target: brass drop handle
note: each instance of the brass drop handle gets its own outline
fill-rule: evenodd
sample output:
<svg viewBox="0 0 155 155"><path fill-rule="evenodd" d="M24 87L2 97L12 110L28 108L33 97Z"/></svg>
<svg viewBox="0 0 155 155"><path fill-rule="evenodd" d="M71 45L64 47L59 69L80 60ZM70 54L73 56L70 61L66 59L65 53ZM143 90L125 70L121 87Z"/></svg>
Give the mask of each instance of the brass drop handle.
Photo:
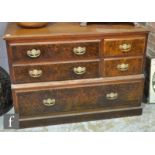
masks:
<svg viewBox="0 0 155 155"><path fill-rule="evenodd" d="M123 64L118 64L117 67L118 70L121 71L127 71L129 67L129 64L127 64L121 63Z"/></svg>
<svg viewBox="0 0 155 155"><path fill-rule="evenodd" d="M56 102L56 100L55 99L47 98L49 99L44 99L43 102L44 105L47 106L54 106Z"/></svg>
<svg viewBox="0 0 155 155"><path fill-rule="evenodd" d="M82 75L82 74L86 73L86 67L82 67L78 66L80 67L74 67L73 69L74 73L78 75Z"/></svg>
<svg viewBox="0 0 155 155"><path fill-rule="evenodd" d="M123 45L119 45L119 49L123 52L125 52L125 53L130 51L132 46L130 45L132 44L121 44Z"/></svg>
<svg viewBox="0 0 155 155"><path fill-rule="evenodd" d="M116 100L118 97L118 93L110 92L112 93L106 94L106 98L109 100Z"/></svg>
<svg viewBox="0 0 155 155"><path fill-rule="evenodd" d="M81 46L73 48L73 50L74 54L78 55L82 55L86 53L86 47L79 47Z"/></svg>
<svg viewBox="0 0 155 155"><path fill-rule="evenodd" d="M36 58L40 56L41 52L40 50L32 49L33 50L29 50L28 49L27 54L30 58Z"/></svg>
<svg viewBox="0 0 155 155"><path fill-rule="evenodd" d="M43 70L32 69L34 70L29 70L29 73L30 77L37 78L41 77L43 72L41 71Z"/></svg>

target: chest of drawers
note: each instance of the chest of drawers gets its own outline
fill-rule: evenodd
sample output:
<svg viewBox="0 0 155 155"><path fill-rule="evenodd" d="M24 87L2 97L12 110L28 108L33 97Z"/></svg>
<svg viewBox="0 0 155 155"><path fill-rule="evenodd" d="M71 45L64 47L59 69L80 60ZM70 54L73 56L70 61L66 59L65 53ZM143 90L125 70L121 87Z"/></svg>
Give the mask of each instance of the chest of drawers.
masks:
<svg viewBox="0 0 155 155"><path fill-rule="evenodd" d="M38 29L26 29L18 27L15 23L10 23L3 38L6 40L12 85L12 90L15 112L19 114L20 127L26 127L48 125L53 124L75 122L117 117L139 115L142 113L142 108L141 103L143 95L143 90L144 76L143 72L145 61L145 55L148 32L145 28L132 25L111 24L97 25L89 25L86 27L80 27L79 23L51 23L46 27Z"/></svg>

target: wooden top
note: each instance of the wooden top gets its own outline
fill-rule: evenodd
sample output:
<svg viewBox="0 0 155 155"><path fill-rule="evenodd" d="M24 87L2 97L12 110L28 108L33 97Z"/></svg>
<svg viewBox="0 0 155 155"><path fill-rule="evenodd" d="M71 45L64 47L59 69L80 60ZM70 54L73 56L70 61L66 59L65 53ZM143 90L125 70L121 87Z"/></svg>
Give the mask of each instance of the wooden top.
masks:
<svg viewBox="0 0 155 155"><path fill-rule="evenodd" d="M67 22L69 23L49 23L46 27L40 28L24 28L20 27L15 23L9 23L6 30L5 34L3 38L6 40L14 39L31 38L48 37L68 36L86 35L90 36L97 35L103 35L112 34L117 33L115 34L132 33L147 33L148 31L147 29L141 26L137 26L129 24L119 24L115 23L99 24L92 24L85 27L81 27L79 23L71 23Z"/></svg>

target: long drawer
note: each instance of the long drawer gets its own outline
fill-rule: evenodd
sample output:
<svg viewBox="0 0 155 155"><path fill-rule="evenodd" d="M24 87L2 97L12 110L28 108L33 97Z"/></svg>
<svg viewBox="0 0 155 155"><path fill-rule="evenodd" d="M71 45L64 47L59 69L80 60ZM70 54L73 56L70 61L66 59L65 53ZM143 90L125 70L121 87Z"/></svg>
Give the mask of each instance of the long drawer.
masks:
<svg viewBox="0 0 155 155"><path fill-rule="evenodd" d="M79 86L65 87L57 88L59 87L53 88L49 87L40 89L39 88L24 90L14 90L14 97L16 100L16 108L19 113L21 117L41 116L48 114L60 114L66 112L82 112L86 111L91 110L91 111L99 109L109 109L133 107L140 106L141 102L143 87L143 80L133 80L129 81L116 83L114 82L109 84L105 83L87 85Z"/></svg>
<svg viewBox="0 0 155 155"><path fill-rule="evenodd" d="M53 43L55 42L46 43L40 42L42 43L33 42L35 43L16 44L10 44L10 52L13 64L14 63L38 62L51 61L56 61L69 60L90 59L99 57L99 46L100 42L99 41L95 41L88 40L88 41L79 42L79 41L66 43L62 42Z"/></svg>
<svg viewBox="0 0 155 155"><path fill-rule="evenodd" d="M31 83L40 82L59 81L70 80L83 79L96 78L100 76L99 73L99 60L95 60L93 61L81 62L77 62L67 63L69 62L63 63L52 64L50 63L43 64L27 65L22 65L14 66L13 69L13 83L21 84L22 83Z"/></svg>

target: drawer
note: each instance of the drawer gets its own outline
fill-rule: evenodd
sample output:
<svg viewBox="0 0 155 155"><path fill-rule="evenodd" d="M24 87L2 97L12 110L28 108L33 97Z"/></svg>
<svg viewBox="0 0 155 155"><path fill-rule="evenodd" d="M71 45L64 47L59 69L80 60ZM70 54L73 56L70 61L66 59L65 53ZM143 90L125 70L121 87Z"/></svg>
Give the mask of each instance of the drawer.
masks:
<svg viewBox="0 0 155 155"><path fill-rule="evenodd" d="M81 42L59 43L35 43L23 45L19 44L14 44L10 45L11 49L11 54L10 52L13 62L14 63L33 62L48 61L48 60L52 61L67 60L75 60L82 59L97 58L99 55L99 41L91 41L89 42Z"/></svg>
<svg viewBox="0 0 155 155"><path fill-rule="evenodd" d="M80 79L95 78L99 77L99 61L97 60L95 61L82 62L66 63L62 63L54 64L48 63L44 64L28 65L24 65L14 66L13 69L13 83L19 83L17 84L24 83L45 82L54 81L56 81L73 80Z"/></svg>
<svg viewBox="0 0 155 155"><path fill-rule="evenodd" d="M130 75L141 74L143 71L143 58L116 58L114 59L105 59L104 62L104 67L103 76L108 77L119 76Z"/></svg>
<svg viewBox="0 0 155 155"><path fill-rule="evenodd" d="M105 57L118 56L136 56L143 55L143 54L145 50L145 37L135 37L131 38L114 38L104 39L104 44L103 46L104 50L103 52Z"/></svg>
<svg viewBox="0 0 155 155"><path fill-rule="evenodd" d="M143 81L139 80L141 81L135 81L123 83L100 84L91 86L92 85L86 86L78 86L70 88L64 87L66 88L61 88L53 89L51 88L39 90L40 89L30 90L25 90L15 91L15 95L17 106L18 104L18 109L20 116L29 116L27 117L48 114L54 114L52 115L64 113L91 111L97 110L100 110L120 108L135 107L140 106L141 102L143 87Z"/></svg>

